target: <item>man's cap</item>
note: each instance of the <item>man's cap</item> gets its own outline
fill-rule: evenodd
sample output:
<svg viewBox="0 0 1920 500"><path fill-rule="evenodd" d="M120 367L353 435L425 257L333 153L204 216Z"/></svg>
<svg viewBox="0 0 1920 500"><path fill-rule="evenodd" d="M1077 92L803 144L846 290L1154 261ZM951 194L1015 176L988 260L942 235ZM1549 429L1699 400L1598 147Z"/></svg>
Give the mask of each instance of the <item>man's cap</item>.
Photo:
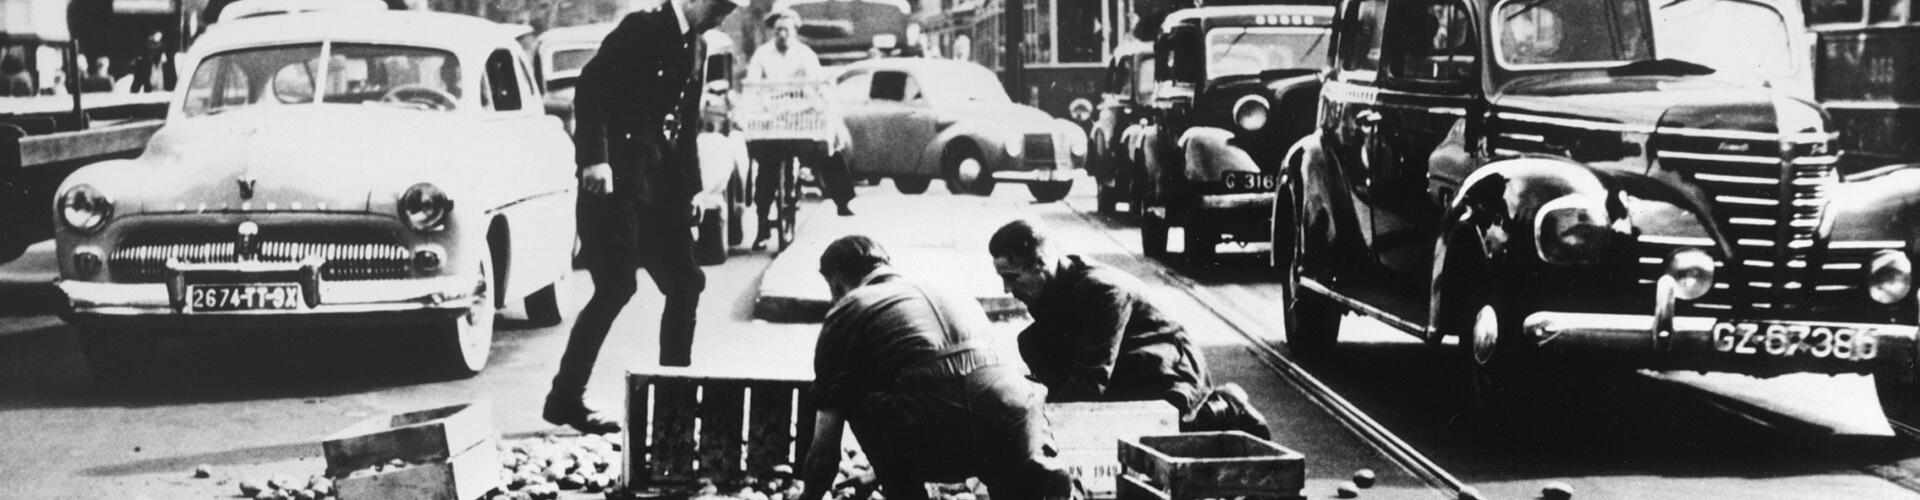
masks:
<svg viewBox="0 0 1920 500"><path fill-rule="evenodd" d="M788 19L800 20L800 15L795 11L791 9L781 9L768 14L763 20L763 25L768 28L772 28L780 21Z"/></svg>
<svg viewBox="0 0 1920 500"><path fill-rule="evenodd" d="M732 6L736 8L743 8L748 6L749 0L712 0L718 3L724 3Z"/></svg>

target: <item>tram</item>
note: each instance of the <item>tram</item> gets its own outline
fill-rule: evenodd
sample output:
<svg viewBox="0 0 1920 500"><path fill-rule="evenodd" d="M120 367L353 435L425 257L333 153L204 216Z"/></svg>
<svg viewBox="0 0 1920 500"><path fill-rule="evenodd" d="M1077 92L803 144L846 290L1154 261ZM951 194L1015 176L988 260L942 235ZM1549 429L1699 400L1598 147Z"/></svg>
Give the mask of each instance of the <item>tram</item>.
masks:
<svg viewBox="0 0 1920 500"><path fill-rule="evenodd" d="M1919 164L1920 160L1920 114L1920 87L1911 83L1920 73L1920 21L1909 10L1909 0L1807 0L1805 18L1817 37L1815 55L1815 96L1832 115L1836 127L1843 131L1838 144L1842 154L1842 171L1864 176Z"/></svg>
<svg viewBox="0 0 1920 500"><path fill-rule="evenodd" d="M772 4L771 13L792 8L803 20L799 32L804 42L819 55L823 65L839 65L871 57L873 49L888 49L904 42L905 28L909 21L911 7L906 0L777 0Z"/></svg>
<svg viewBox="0 0 1920 500"><path fill-rule="evenodd" d="M1132 37L1128 31L1136 0L961 0L925 17L925 30L932 44L944 49L948 57L973 61L999 73L1011 97L1061 118L1067 118L1083 124L1089 121L1099 95L1104 66L1114 48ZM1007 40L1020 41L1009 46Z"/></svg>

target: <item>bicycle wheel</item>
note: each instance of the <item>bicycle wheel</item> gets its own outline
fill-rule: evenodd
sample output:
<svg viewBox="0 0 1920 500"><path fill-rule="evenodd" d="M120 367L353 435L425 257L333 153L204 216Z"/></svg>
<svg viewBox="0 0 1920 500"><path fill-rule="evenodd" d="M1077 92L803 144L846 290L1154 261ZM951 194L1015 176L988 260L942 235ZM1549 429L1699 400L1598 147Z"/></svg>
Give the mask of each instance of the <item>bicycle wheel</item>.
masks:
<svg viewBox="0 0 1920 500"><path fill-rule="evenodd" d="M788 157L780 170L781 174L780 191L777 197L777 207L780 211L779 232L779 249L783 251L789 247L796 238L797 218L798 207L801 195L801 186L799 176L800 165L797 157Z"/></svg>

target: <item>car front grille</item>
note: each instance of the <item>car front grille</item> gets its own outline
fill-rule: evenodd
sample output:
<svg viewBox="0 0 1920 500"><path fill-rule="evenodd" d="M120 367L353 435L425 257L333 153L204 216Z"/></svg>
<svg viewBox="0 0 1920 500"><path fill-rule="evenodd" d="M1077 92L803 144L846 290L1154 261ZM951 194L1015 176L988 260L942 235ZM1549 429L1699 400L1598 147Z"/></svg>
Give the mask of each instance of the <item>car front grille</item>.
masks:
<svg viewBox="0 0 1920 500"><path fill-rule="evenodd" d="M1026 134L1023 142L1025 163L1029 165L1054 165L1057 161L1054 140L1051 134Z"/></svg>
<svg viewBox="0 0 1920 500"><path fill-rule="evenodd" d="M341 281L396 279L408 277L410 270L410 252L398 245L379 243L324 243L281 241L263 241L259 243L259 254L254 260L261 262L297 262L310 257L322 257L321 275L323 279ZM213 242L209 243L162 243L125 246L114 251L109 257L109 267L116 281L126 283L163 282L168 276L167 262L174 260L195 264L212 263L231 263L239 261L235 242Z"/></svg>
<svg viewBox="0 0 1920 500"><path fill-rule="evenodd" d="M1885 313L1889 307L1873 302L1866 294L1867 266L1877 250L1831 245L1819 237L1819 228L1828 204L1827 191L1838 183L1837 156L1826 154L1833 146L1821 138L1736 138L1664 134L1653 140L1661 168L1685 175L1709 197L1714 218L1733 247L1734 254L1722 259L1715 277L1715 289L1687 305L1706 315L1753 314L1771 317L1808 317L1820 313ZM1665 259L1680 248L1700 245L1660 238L1642 238L1639 245L1640 283L1650 286L1663 271Z"/></svg>

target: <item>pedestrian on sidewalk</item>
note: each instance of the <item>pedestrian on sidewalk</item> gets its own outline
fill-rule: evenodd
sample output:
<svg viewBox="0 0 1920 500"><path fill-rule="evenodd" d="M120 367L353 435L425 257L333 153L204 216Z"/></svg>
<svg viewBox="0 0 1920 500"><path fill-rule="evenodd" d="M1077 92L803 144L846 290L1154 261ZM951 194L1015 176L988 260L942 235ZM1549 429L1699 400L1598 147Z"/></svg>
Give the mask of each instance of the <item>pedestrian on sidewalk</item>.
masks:
<svg viewBox="0 0 1920 500"><path fill-rule="evenodd" d="M618 420L590 409L582 398L601 347L616 317L638 290L636 271L644 266L665 298L659 332L661 366L690 366L698 300L707 278L694 259L689 229L693 195L701 190L696 137L700 128L699 98L704 94L701 36L746 0L665 0L657 7L628 14L606 38L596 55L583 67L576 92L576 156L582 192L576 205L581 251L596 290L577 318L542 413L545 420L589 433L619 432Z"/></svg>
<svg viewBox="0 0 1920 500"><path fill-rule="evenodd" d="M1034 377L1049 388L1049 402L1081 402L1165 400L1181 412L1181 431L1241 430L1263 438L1271 437L1264 418L1250 403L1243 389L1236 384L1211 385L1203 356L1191 344L1184 329L1144 297L1144 285L1136 277L1077 255L1062 254L1050 241L1048 234L1036 222L1018 219L999 228L987 243L996 270L1009 292L1025 304L1034 322L1017 337L1021 355Z"/></svg>
<svg viewBox="0 0 1920 500"><path fill-rule="evenodd" d="M1017 368L998 359L986 341L991 322L974 299L902 278L890 268L888 253L869 238L856 235L834 240L820 256L820 270L835 299L816 344L812 393L817 411L815 432L803 469L805 489L799 500L819 500L836 486L832 483L839 466L843 428L850 426L867 454L888 500L926 500L926 482L956 482L977 476L999 500L1066 499L1073 489L1070 473L1052 464L1049 432L1043 410L1046 389L1023 377Z"/></svg>

